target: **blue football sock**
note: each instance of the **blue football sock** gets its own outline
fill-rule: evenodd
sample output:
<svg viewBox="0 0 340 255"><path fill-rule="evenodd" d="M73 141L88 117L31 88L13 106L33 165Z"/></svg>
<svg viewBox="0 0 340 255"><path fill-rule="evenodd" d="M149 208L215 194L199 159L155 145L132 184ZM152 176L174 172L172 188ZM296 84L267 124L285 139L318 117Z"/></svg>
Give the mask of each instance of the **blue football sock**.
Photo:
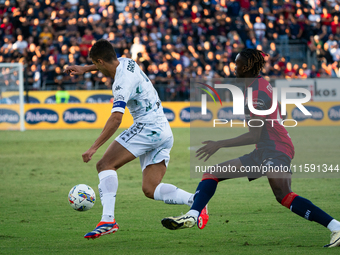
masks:
<svg viewBox="0 0 340 255"><path fill-rule="evenodd" d="M202 210L207 204L211 198L214 194L217 187L218 182L216 180L210 179L205 179L200 182L196 190L196 192L194 198L194 202L191 208L191 210L196 210L199 212L203 211Z"/></svg>
<svg viewBox="0 0 340 255"><path fill-rule="evenodd" d="M291 211L308 220L317 222L318 223L326 227L327 227L330 222L331 222L333 218L325 212L318 207L316 206L310 201L300 196L296 196L293 200L290 207Z"/></svg>

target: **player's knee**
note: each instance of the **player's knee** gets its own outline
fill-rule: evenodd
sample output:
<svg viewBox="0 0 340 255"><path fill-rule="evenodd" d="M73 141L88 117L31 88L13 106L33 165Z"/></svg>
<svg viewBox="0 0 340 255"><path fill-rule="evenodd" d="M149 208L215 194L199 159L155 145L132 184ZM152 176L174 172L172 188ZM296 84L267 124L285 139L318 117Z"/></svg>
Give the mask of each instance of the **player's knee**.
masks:
<svg viewBox="0 0 340 255"><path fill-rule="evenodd" d="M108 170L106 169L107 167L104 161L104 159L103 161L102 159L98 161L96 165L96 168L98 173L104 170Z"/></svg>
<svg viewBox="0 0 340 255"><path fill-rule="evenodd" d="M142 188L142 190L145 196L151 199L155 198L154 197L154 189L153 189L150 187L146 185L143 185Z"/></svg>
<svg viewBox="0 0 340 255"><path fill-rule="evenodd" d="M102 159L97 162L96 167L98 173L105 170L117 170L118 168L115 164L109 163Z"/></svg>

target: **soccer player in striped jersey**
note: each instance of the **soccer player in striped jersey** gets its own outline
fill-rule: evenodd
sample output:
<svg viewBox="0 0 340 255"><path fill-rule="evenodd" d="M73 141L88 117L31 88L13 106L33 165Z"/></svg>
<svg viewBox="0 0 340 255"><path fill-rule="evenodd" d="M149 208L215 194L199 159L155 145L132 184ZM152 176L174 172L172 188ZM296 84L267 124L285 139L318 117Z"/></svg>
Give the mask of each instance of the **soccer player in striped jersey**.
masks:
<svg viewBox="0 0 340 255"><path fill-rule="evenodd" d="M252 87L253 108L260 110L267 110L271 108L272 104L272 85L259 75L265 63L264 53L255 49L245 49L237 55L235 62L236 62L235 73L237 77L245 81L246 86L245 99L245 113L247 121L252 120L252 127L249 127L249 132L235 138L217 141L209 141L203 142L204 146L197 150L197 156L206 161L212 155L221 148L240 146L252 144L256 144L256 149L252 152L243 156L219 164L221 167L226 166L234 166L238 171L234 173L215 173L214 174L205 173L202 180L199 184L196 191L193 205L187 214L177 217L169 217L162 220L163 226L171 230L192 227L196 224L196 220L201 211L214 194L218 183L223 180L241 177L248 177L249 181L255 180L263 175L262 173L257 174L239 171L242 167L261 166L273 167L277 166L281 169L288 168L290 171L267 171L266 175L275 197L278 202L289 209L294 213L308 220L316 222L328 228L331 232L331 241L324 247L333 247L340 246L340 223L311 202L293 192L291 188L291 177L290 166L291 160L294 156L294 147L286 129L276 120L281 118L280 110L278 107L273 113L268 116L263 116L255 115L251 113L247 104L247 87ZM273 123L264 119L276 119ZM266 123L261 126L260 123Z"/></svg>

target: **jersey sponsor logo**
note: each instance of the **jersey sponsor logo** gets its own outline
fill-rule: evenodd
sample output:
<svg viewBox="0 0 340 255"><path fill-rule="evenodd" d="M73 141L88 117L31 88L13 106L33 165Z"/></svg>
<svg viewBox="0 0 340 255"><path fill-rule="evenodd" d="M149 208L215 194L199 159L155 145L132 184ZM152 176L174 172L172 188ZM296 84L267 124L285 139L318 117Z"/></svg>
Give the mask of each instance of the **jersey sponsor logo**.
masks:
<svg viewBox="0 0 340 255"><path fill-rule="evenodd" d="M264 107L265 107L265 103L262 99L256 98L254 98L253 101L253 106L256 108L260 108L260 109Z"/></svg>
<svg viewBox="0 0 340 255"><path fill-rule="evenodd" d="M95 122L97 120L97 116L96 113L89 109L83 108L70 108L63 113L63 121L69 124L73 124L82 121L86 122L91 123Z"/></svg>
<svg viewBox="0 0 340 255"><path fill-rule="evenodd" d="M175 113L170 109L168 108L164 108L163 106L163 111L168 121L170 122L174 121L175 117Z"/></svg>
<svg viewBox="0 0 340 255"><path fill-rule="evenodd" d="M18 123L20 119L19 114L15 111L8 109L0 109L0 123L6 122L7 123L14 124Z"/></svg>
<svg viewBox="0 0 340 255"><path fill-rule="evenodd" d="M307 119L312 119L317 120L319 121L323 119L324 115L323 111L319 108L314 106L303 106L313 115L311 116L307 116L303 113L296 107L292 110L292 118L296 120L297 121L303 121Z"/></svg>
<svg viewBox="0 0 340 255"><path fill-rule="evenodd" d="M39 99L36 98L31 96L24 96L24 103L37 104L41 103L40 102ZM15 95L8 98L11 100L12 104L18 104L20 103L19 96L17 95Z"/></svg>
<svg viewBox="0 0 340 255"><path fill-rule="evenodd" d="M46 104L52 104L56 103L56 99L54 94L53 96L48 97L45 101ZM79 103L81 102L78 98L74 96L70 96L68 102L69 103Z"/></svg>
<svg viewBox="0 0 340 255"><path fill-rule="evenodd" d="M112 95L104 94L95 94L97 95L93 95L89 96L86 100L86 103L107 103L111 102L112 98L113 98Z"/></svg>
<svg viewBox="0 0 340 255"><path fill-rule="evenodd" d="M126 105L127 104L123 101L115 101L113 105L113 108L117 107L121 107L121 108L125 109Z"/></svg>
<svg viewBox="0 0 340 255"><path fill-rule="evenodd" d="M340 119L340 105L336 105L338 106L334 106L329 109L328 113L328 117L333 121L339 121Z"/></svg>
<svg viewBox="0 0 340 255"><path fill-rule="evenodd" d="M224 108L220 108L217 114L219 120L220 119L229 119L227 120L233 119L244 120L245 118L245 116L239 115L233 115L233 108L231 107L222 107Z"/></svg>
<svg viewBox="0 0 340 255"><path fill-rule="evenodd" d="M128 63L127 70L133 73L135 68L135 61L133 60L129 60Z"/></svg>
<svg viewBox="0 0 340 255"><path fill-rule="evenodd" d="M25 121L29 124L36 124L42 122L47 122L53 124L59 121L59 117L58 113L54 111L49 109L40 108L36 108L34 109L28 110L25 115Z"/></svg>
<svg viewBox="0 0 340 255"><path fill-rule="evenodd" d="M208 122L212 120L213 115L211 111L208 108L207 110L207 114L202 115L200 107L185 107L187 108L183 108L180 113L180 117L183 122L191 122L196 120L200 120Z"/></svg>

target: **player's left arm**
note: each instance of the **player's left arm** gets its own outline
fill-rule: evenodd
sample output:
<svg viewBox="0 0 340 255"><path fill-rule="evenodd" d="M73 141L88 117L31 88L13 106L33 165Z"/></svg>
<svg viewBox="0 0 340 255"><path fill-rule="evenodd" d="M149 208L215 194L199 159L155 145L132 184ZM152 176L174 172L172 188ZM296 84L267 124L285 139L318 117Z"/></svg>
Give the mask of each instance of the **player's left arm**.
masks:
<svg viewBox="0 0 340 255"><path fill-rule="evenodd" d="M116 132L120 125L122 120L123 113L119 112L113 112L107 121L105 125L103 130L92 146L83 154L82 153L83 161L86 162L86 163L90 161L93 155L97 150L99 148Z"/></svg>
<svg viewBox="0 0 340 255"><path fill-rule="evenodd" d="M206 159L203 161L207 161L215 152L221 148L241 146L253 144L257 144L260 140L262 129L265 123L266 116L260 116L250 113L250 117L251 123L251 127L249 124L249 131L246 133L234 138L224 140L216 141L206 141L202 144L207 144L196 151L196 157L199 157L199 159ZM269 83L262 84L262 87L265 87L265 90L254 90L252 95L253 101L253 107L258 110L266 110L270 109L272 100L268 93L270 91L271 87Z"/></svg>
<svg viewBox="0 0 340 255"><path fill-rule="evenodd" d="M260 140L262 129L264 125L265 121L265 116L251 116L251 122L253 127L249 127L249 131L246 133L234 138L216 141L209 141L201 142L206 145L202 147L196 151L196 157L199 157L199 160L205 158L206 162L210 157L212 155L221 148L241 146L253 144L257 144Z"/></svg>

